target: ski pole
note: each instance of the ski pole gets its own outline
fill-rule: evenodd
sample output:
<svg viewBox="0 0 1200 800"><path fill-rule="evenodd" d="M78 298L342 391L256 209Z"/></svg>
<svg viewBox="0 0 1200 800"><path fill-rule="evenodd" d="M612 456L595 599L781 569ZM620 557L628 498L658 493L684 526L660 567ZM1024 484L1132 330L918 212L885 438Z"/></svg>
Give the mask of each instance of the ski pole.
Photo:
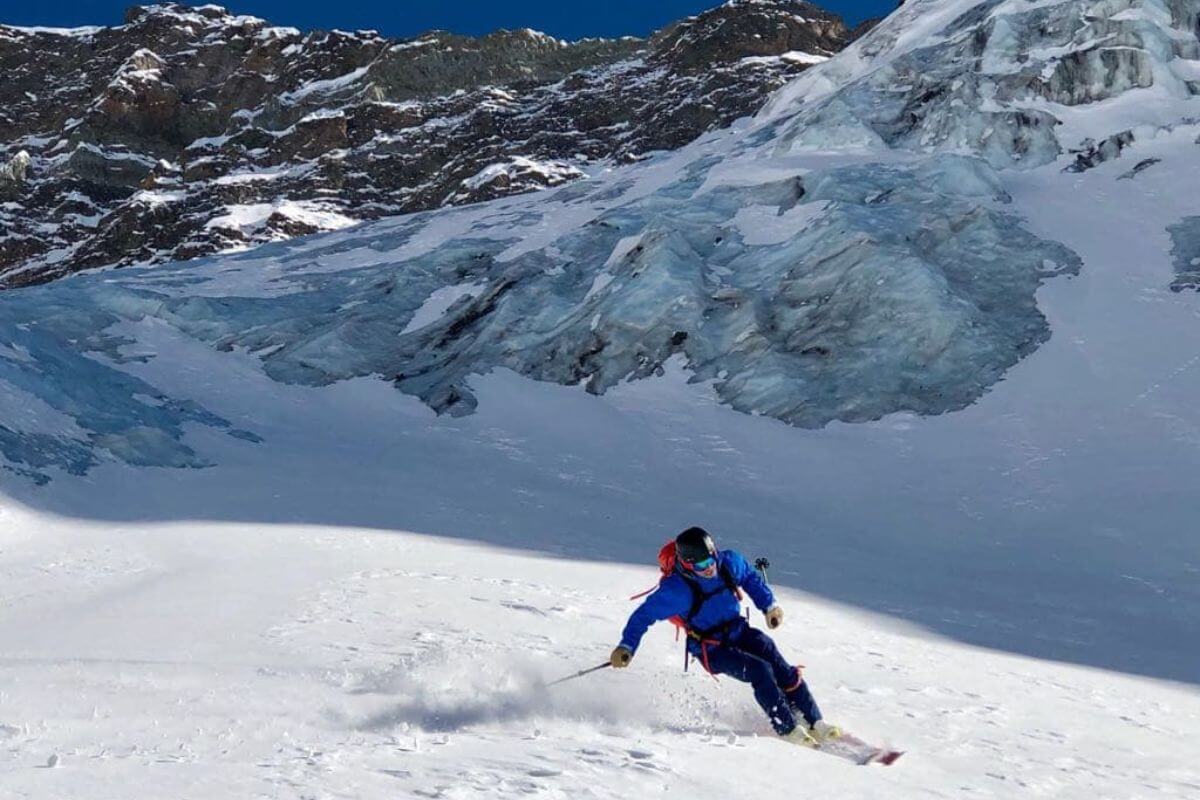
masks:
<svg viewBox="0 0 1200 800"><path fill-rule="evenodd" d="M586 675L612 666L611 662L606 661L602 664L579 671L573 674L559 679L547 684L547 687L556 685L561 683L579 678Z"/></svg>
<svg viewBox="0 0 1200 800"><path fill-rule="evenodd" d="M770 563L768 559L764 557L758 557L755 562L755 567L761 575L764 582L769 585L767 573ZM803 675L800 671L804 668L804 664L796 664L798 674Z"/></svg>
<svg viewBox="0 0 1200 800"><path fill-rule="evenodd" d="M755 562L755 568L759 571L764 583L769 584L766 571L770 565L768 559L764 557L758 557ZM745 610L746 620L750 621L750 608L748 605Z"/></svg>
<svg viewBox="0 0 1200 800"><path fill-rule="evenodd" d="M769 584L767 573L770 563L768 559L764 557L758 557L755 562L755 567L760 573L764 582Z"/></svg>

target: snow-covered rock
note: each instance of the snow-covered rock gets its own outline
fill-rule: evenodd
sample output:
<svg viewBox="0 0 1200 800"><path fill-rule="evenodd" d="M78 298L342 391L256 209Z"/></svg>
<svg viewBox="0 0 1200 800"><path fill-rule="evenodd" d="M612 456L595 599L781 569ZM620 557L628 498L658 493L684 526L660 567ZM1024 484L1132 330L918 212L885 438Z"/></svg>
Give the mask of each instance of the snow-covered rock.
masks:
<svg viewBox="0 0 1200 800"><path fill-rule="evenodd" d="M22 150L17 153L4 164L0 166L0 182L15 184L24 182L32 160L29 154Z"/></svg>
<svg viewBox="0 0 1200 800"><path fill-rule="evenodd" d="M80 32L0 27L0 156L24 148L38 161L37 180L4 221L11 235L0 241L0 286L45 281L81 268L182 259L340 227L304 224L277 214L232 240L212 220L227 217L227 207L317 203L329 208L328 220L361 220L500 197L561 184L649 152L680 147L698 135L756 111L774 88L843 47L854 36L837 17L799 0L731 3L673 25L648 39L562 41L531 30L501 31L477 39L436 31L408 41L386 40L373 31L303 33L212 6L157 5L130 9L124 26ZM184 193L169 211L139 201L139 191ZM84 225L66 196L85 194L92 205ZM247 174L276 174L274 183L230 181Z"/></svg>
<svg viewBox="0 0 1200 800"><path fill-rule="evenodd" d="M474 175L461 182L459 191L451 195L446 201L447 205L460 203L469 199L476 200L490 199L522 191L528 191L555 186L586 177L586 172L568 162L544 162L522 156L513 156L506 161L488 165Z"/></svg>

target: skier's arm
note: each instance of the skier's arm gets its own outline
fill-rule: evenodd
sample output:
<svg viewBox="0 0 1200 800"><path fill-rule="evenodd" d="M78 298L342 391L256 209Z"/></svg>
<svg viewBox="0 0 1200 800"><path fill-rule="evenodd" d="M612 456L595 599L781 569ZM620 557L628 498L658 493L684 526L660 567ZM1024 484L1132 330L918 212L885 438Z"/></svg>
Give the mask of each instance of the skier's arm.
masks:
<svg viewBox="0 0 1200 800"><path fill-rule="evenodd" d="M735 551L729 551L729 562L732 574L739 586L744 589L755 605L759 610L765 613L776 604L775 598L772 591L760 575L741 554Z"/></svg>
<svg viewBox="0 0 1200 800"><path fill-rule="evenodd" d="M681 585L675 580L666 580L652 593L651 593L631 615L623 631L619 647L625 647L630 653L636 652L642 638L650 626L656 622L686 613L689 607L689 598L687 588Z"/></svg>

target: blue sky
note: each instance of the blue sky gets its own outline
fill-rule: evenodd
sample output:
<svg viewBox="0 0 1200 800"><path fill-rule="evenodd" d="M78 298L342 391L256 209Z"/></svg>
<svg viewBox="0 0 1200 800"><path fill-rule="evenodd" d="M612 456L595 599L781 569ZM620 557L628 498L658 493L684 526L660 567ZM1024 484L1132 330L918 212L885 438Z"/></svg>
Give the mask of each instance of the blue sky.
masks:
<svg viewBox="0 0 1200 800"><path fill-rule="evenodd" d="M722 0L601 0L592 3L557 0L443 0L439 2L404 0L289 0L230 0L218 3L237 13L255 14L279 24L303 28L372 28L394 37L410 36L432 28L442 28L462 33L479 34L502 27L533 27L566 39L588 36L642 35L670 21L719 4ZM31 3L27 0L0 0L0 22L19 25L74 26L90 24L106 25L119 24L125 7L135 0L51 0L45 3ZM831 0L823 5L854 23L866 17L888 13L895 7L895 0Z"/></svg>

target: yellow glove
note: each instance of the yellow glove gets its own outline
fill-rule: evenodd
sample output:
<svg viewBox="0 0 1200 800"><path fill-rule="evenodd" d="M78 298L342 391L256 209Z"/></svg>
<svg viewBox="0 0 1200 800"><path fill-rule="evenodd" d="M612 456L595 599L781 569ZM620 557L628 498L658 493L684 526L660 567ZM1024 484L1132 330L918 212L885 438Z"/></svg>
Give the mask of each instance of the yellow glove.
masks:
<svg viewBox="0 0 1200 800"><path fill-rule="evenodd" d="M610 661L613 668L624 668L628 666L632 660L633 654L630 650L623 646L618 646L611 652Z"/></svg>
<svg viewBox="0 0 1200 800"><path fill-rule="evenodd" d="M783 610L777 605L768 609L764 614L767 625L770 629L776 629L783 623Z"/></svg>

